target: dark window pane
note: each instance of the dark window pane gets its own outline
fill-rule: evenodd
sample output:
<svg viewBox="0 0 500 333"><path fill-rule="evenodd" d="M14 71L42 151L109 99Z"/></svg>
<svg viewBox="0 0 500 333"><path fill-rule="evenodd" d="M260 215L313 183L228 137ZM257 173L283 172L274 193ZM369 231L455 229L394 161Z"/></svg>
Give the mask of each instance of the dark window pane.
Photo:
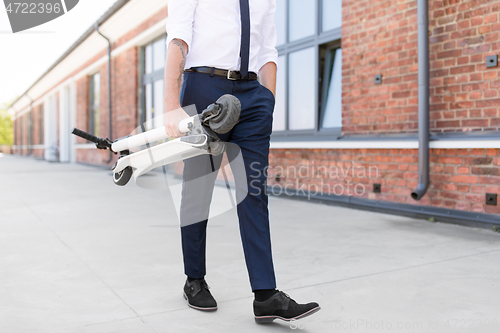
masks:
<svg viewBox="0 0 500 333"><path fill-rule="evenodd" d="M331 49L326 52L324 75L323 79L324 81L322 94L324 107L323 106L322 128L333 128L342 126L342 49Z"/></svg>

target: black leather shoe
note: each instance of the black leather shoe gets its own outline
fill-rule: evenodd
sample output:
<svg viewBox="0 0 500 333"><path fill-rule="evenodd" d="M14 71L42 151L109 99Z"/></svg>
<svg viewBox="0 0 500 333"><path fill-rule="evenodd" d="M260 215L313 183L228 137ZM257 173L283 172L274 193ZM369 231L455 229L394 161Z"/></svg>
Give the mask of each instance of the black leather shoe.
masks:
<svg viewBox="0 0 500 333"><path fill-rule="evenodd" d="M187 301L188 305L192 308L199 310L206 311L213 311L217 310L217 304L215 300L209 291L209 287L204 279L199 280L192 280L190 283L187 279L184 288L184 297Z"/></svg>
<svg viewBox="0 0 500 333"><path fill-rule="evenodd" d="M253 305L255 317L255 321L260 324L265 323L269 323L277 319L288 321L300 319L308 316L320 310L319 304L314 302L305 304L298 304L285 293L280 291L271 296L268 300L262 302L254 301Z"/></svg>

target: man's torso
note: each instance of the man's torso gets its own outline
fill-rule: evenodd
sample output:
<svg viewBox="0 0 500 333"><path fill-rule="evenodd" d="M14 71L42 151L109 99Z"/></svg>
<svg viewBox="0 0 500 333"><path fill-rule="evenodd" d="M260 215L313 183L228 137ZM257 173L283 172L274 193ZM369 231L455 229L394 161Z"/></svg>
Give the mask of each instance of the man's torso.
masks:
<svg viewBox="0 0 500 333"><path fill-rule="evenodd" d="M239 0L198 0L194 15L192 44L187 57L185 68L201 66L206 66L234 70L239 70L240 64L240 52L241 30L240 7ZM264 20L270 9L271 0L249 0L251 29L250 32L250 59L249 70L256 72L259 70L258 65L258 56L260 49L262 38L262 32Z"/></svg>

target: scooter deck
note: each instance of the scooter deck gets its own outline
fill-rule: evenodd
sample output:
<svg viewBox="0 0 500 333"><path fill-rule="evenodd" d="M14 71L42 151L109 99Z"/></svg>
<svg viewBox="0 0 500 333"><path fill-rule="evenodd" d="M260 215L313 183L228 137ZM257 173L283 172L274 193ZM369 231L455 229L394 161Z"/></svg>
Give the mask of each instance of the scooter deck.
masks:
<svg viewBox="0 0 500 333"><path fill-rule="evenodd" d="M206 154L209 154L207 141L208 139L206 135L199 135L197 140L182 141L182 138L178 138L122 157L118 161L112 173L119 173L127 167L130 166L134 170L133 175L136 178L160 166L175 163L189 158Z"/></svg>

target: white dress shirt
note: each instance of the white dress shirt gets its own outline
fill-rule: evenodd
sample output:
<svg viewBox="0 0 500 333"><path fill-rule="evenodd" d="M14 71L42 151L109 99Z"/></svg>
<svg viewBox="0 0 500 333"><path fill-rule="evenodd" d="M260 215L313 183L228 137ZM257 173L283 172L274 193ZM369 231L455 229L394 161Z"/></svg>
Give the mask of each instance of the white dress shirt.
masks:
<svg viewBox="0 0 500 333"><path fill-rule="evenodd" d="M168 5L167 40L167 47L173 39L183 40L188 46L188 51L185 68L205 66L229 70L240 70L240 59L241 28L240 9L239 0L170 0ZM251 29L250 30L250 46L249 71L258 73L262 66L269 62L277 63L278 55L276 48L276 30L274 20L276 8L276 0L249 0Z"/></svg>

